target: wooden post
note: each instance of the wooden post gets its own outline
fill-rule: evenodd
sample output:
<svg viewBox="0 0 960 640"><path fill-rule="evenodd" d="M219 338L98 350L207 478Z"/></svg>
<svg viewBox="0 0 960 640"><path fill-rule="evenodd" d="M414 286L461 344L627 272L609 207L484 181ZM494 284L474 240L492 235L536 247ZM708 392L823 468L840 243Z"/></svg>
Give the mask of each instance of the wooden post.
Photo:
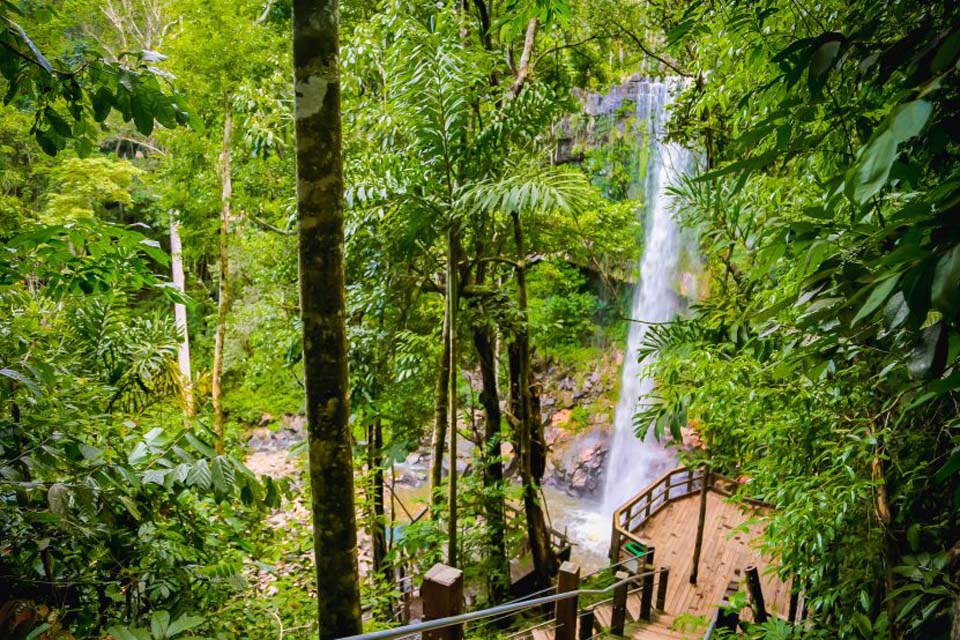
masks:
<svg viewBox="0 0 960 640"><path fill-rule="evenodd" d="M691 584L697 584L699 565L702 549L705 523L708 489L710 472L704 463L701 483L700 500L697 533L694 550L691 574L689 580Z"/></svg>
<svg viewBox="0 0 960 640"><path fill-rule="evenodd" d="M653 566L655 555L655 546L650 543L647 547L647 552L643 559L644 564Z"/></svg>
<svg viewBox="0 0 960 640"><path fill-rule="evenodd" d="M797 623L797 616L799 600L799 592L792 588L790 595L789 608L788 621L792 624Z"/></svg>
<svg viewBox="0 0 960 640"><path fill-rule="evenodd" d="M612 529L610 551L610 563L615 564L619 561L620 547L620 538L616 523L616 515L615 513Z"/></svg>
<svg viewBox="0 0 960 640"><path fill-rule="evenodd" d="M758 568L752 565L747 567L745 571L747 580L747 585L754 604L755 612L755 622L762 623L766 621L768 617L762 592Z"/></svg>
<svg viewBox="0 0 960 640"><path fill-rule="evenodd" d="M421 588L421 595L423 603L423 614L424 620L432 620L462 614L463 606L463 571L438 563L426 573ZM425 640L460 640L463 636L463 628L461 624L422 633Z"/></svg>
<svg viewBox="0 0 960 640"><path fill-rule="evenodd" d="M579 619L579 640L588 640L593 636L594 618L594 610L591 608L581 612Z"/></svg>
<svg viewBox="0 0 960 640"><path fill-rule="evenodd" d="M554 636L555 640L575 640L578 605L577 595L569 598L557 601L555 605L555 620L556 626ZM580 568L578 564L566 560L560 567L558 575L557 594L575 591L579 588L580 574Z"/></svg>
<svg viewBox="0 0 960 640"><path fill-rule="evenodd" d="M654 582L654 576L653 565L647 565L647 569L644 574L642 580L640 616L641 620L650 621L651 616Z"/></svg>
<svg viewBox="0 0 960 640"><path fill-rule="evenodd" d="M610 633L614 635L622 636L623 635L627 612L626 603L629 584L625 583L615 587L614 591ZM614 579L619 582L630 577L630 574L623 572L617 572Z"/></svg>
<svg viewBox="0 0 960 640"><path fill-rule="evenodd" d="M659 611L665 611L665 602L669 576L669 567L662 567L660 568L656 602L656 609Z"/></svg>
<svg viewBox="0 0 960 640"><path fill-rule="evenodd" d="M718 610L716 620L715 629L724 629L734 633L736 632L739 622L739 614L736 610L730 609L725 609L725 607L729 605L729 602L724 602Z"/></svg>

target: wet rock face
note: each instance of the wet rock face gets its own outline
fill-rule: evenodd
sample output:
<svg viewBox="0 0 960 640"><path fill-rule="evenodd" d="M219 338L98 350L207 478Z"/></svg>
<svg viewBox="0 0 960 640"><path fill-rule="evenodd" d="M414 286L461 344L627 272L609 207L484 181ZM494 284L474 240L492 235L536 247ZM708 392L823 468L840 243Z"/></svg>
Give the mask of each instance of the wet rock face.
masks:
<svg viewBox="0 0 960 640"><path fill-rule="evenodd" d="M552 456L545 482L574 496L591 497L599 495L603 488L603 474L605 461L609 450L610 432L600 427L596 427L592 431L569 438L562 450L558 447L557 455Z"/></svg>
<svg viewBox="0 0 960 640"><path fill-rule="evenodd" d="M251 431L247 446L253 451L285 451L295 444L304 440L306 435L305 427L306 421L305 416L296 414L284 413L281 418L279 427L271 430L267 425L274 421L273 416L265 413L259 422L259 426Z"/></svg>

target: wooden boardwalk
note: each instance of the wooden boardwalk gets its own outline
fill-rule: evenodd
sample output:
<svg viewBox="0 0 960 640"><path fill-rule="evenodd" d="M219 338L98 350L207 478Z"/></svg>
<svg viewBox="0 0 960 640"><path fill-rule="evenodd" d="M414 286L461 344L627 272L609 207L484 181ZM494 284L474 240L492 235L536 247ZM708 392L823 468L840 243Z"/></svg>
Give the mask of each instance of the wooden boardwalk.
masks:
<svg viewBox="0 0 960 640"><path fill-rule="evenodd" d="M670 568L664 610L650 622L639 621L627 626L624 634L636 640L661 640L667 638L702 638L707 625L679 630L682 623L695 617L708 621L723 600L729 583L738 583L744 591L745 569L752 564L759 569L767 611L786 617L789 609L790 585L782 583L776 576L770 559L763 557L750 543L763 531L759 519L770 510L762 506L743 506L730 502L719 488L711 486L706 494L707 502L704 532L698 582L694 586L690 582L700 503L700 491L674 497L668 490L669 499L657 501L655 493L649 502L655 505L651 512L637 528L631 530L628 538L655 547L654 566ZM595 612L598 618L609 616L609 611L602 607ZM636 621L639 616L627 615ZM621 551L621 558L628 557Z"/></svg>

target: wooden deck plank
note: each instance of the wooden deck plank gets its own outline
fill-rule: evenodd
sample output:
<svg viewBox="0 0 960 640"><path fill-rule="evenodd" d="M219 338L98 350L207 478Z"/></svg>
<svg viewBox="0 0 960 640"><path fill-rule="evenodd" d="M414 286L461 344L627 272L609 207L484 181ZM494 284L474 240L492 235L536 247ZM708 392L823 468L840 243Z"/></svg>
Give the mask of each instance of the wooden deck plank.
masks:
<svg viewBox="0 0 960 640"><path fill-rule="evenodd" d="M694 494L668 503L634 533L656 546L655 566L670 566L670 580L667 591L666 610L672 614L688 613L701 616L710 616L723 597L728 581L742 581L745 567L755 563L761 571L761 580L768 610L785 616L789 605L789 584L783 584L775 575L764 572L771 564L770 558L763 558L750 544L761 532L761 525L754 523L746 531L738 529L753 516L754 507L745 511L738 505L728 502L718 492L709 491L698 585L689 584L699 508L699 495Z"/></svg>

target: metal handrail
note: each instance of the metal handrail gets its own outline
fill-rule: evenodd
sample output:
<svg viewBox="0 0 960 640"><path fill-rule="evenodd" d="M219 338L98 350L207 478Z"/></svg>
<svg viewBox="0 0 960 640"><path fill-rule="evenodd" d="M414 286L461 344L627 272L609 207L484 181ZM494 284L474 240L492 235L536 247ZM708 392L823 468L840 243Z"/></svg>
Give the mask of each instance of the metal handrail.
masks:
<svg viewBox="0 0 960 640"><path fill-rule="evenodd" d="M472 621L497 616L501 614L520 611L582 595L593 595L607 593L620 586L638 581L647 576L656 574L661 570L656 570L630 576L601 589L580 589L542 597L522 602L499 605L483 610L403 626L391 629L343 637L338 640L392 640L414 634L461 624Z"/></svg>

